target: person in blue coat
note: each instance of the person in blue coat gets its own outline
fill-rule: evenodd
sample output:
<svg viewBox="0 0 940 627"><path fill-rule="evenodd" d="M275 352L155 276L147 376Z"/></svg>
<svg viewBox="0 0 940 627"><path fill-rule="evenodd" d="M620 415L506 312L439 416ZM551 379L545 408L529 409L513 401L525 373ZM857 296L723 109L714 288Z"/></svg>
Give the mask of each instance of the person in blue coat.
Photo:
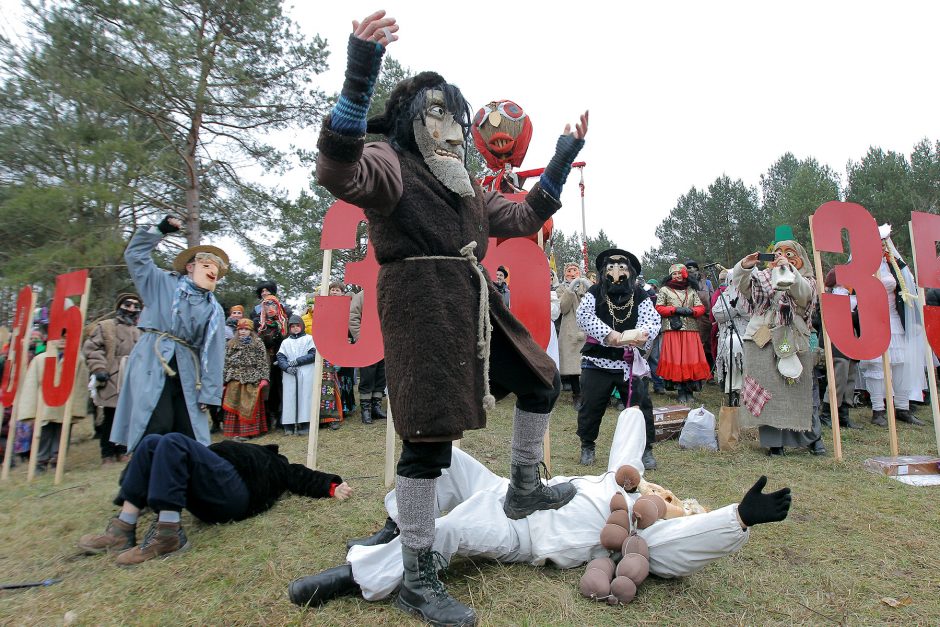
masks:
<svg viewBox="0 0 940 627"><path fill-rule="evenodd" d="M210 445L208 406L220 406L222 397L225 336L224 312L213 293L217 283L228 270L228 255L216 246L201 245L188 248L175 257L172 273L162 270L152 260L152 252L166 235L181 230L181 220L167 216L157 225L138 229L131 238L124 255L133 282L146 305L139 317L138 326L143 332L129 357L110 437L111 441L125 446L132 452L146 434L181 433L205 445Z"/></svg>

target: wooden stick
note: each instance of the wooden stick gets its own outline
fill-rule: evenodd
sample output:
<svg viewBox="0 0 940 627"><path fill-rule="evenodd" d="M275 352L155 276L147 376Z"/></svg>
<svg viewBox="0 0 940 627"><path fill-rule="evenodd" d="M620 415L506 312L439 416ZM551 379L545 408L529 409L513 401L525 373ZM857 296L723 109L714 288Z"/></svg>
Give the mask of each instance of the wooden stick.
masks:
<svg viewBox="0 0 940 627"><path fill-rule="evenodd" d="M543 460L548 471L551 472L551 443L550 424L546 429L543 438ZM544 238L542 229L540 228L537 234L538 246L544 253Z"/></svg>
<svg viewBox="0 0 940 627"><path fill-rule="evenodd" d="M40 436L42 428L41 417L45 415L46 408L41 389L39 389L38 395L36 415L32 422L33 429L29 457L27 475L27 482L31 482L35 476L38 459L38 450L40 443ZM42 356L37 356L33 359L40 358Z"/></svg>
<svg viewBox="0 0 940 627"><path fill-rule="evenodd" d="M385 450L385 457L384 480L386 488L390 488L394 485L396 476L395 465L395 453L396 445L395 432L393 422L392 405L389 400L387 411L386 429Z"/></svg>
<svg viewBox="0 0 940 627"><path fill-rule="evenodd" d="M931 409L933 417L938 454L940 454L940 399L938 399L938 390L937 385L936 370L933 363L933 349L924 331L923 338L926 347L925 356L925 365L927 370ZM922 320L926 305L926 288L920 286L917 280L918 288L918 305L922 314ZM912 258L916 259L916 250L913 232L912 223L909 221L909 228L912 251ZM916 274L916 263L914 270Z"/></svg>
<svg viewBox="0 0 940 627"><path fill-rule="evenodd" d="M60 437L59 450L57 456L57 466L53 485L59 485L63 479L71 430L72 410L74 391L74 385L84 385L88 382L73 381L73 388L66 401L63 408L64 413ZM90 290L91 278L86 278L85 288L81 298L79 307L81 323L79 329L84 329ZM76 347L77 352L81 351L82 342L80 337ZM78 375L78 356L76 362L76 371L73 378ZM108 437L103 434L102 437Z"/></svg>
<svg viewBox="0 0 940 627"><path fill-rule="evenodd" d="M8 359L13 358L12 351L17 350L24 356L20 363L20 370L16 379L20 387L25 377L27 362L29 335L33 323L35 300L35 293L30 291L31 296L24 326L25 330L19 347L14 346L11 342L10 354L8 354ZM16 396L12 405L11 418L8 428L8 434L3 463L2 473L0 479L7 480L12 463L12 457L15 444L15 430L19 412Z"/></svg>
<svg viewBox="0 0 940 627"><path fill-rule="evenodd" d="M832 426L833 446L835 461L843 461L841 435L841 428L839 418L839 405L833 360L832 346L831 339L825 329L825 318L821 315L821 333L823 338L829 398L830 402L830 411ZM821 253L815 248L812 225L813 217L809 216L809 221L817 281L817 293L820 286L824 286L824 277L822 269ZM819 306L822 307L822 300L820 294Z"/></svg>
<svg viewBox="0 0 940 627"><path fill-rule="evenodd" d="M888 421L891 456L898 456L899 452L896 425L896 418L895 409L893 403L894 399L893 384L889 355L890 347L882 356L883 376L885 395L885 401Z"/></svg>
<svg viewBox="0 0 940 627"><path fill-rule="evenodd" d="M323 356L321 350L316 350L313 378L311 408L313 413L309 427L308 444L306 463L307 467L314 470L317 468L317 459L320 407L322 395ZM329 293L329 289L332 255L332 249L323 250L323 263L321 273L320 295L326 297ZM296 419L299 423L299 406Z"/></svg>

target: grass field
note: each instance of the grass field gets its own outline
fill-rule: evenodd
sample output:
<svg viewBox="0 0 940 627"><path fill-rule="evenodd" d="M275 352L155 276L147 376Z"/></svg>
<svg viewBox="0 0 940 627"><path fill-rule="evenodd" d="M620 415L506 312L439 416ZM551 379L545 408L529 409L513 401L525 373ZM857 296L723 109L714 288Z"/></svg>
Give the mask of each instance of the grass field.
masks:
<svg viewBox="0 0 940 627"><path fill-rule="evenodd" d="M743 550L684 580L647 580L632 605L615 609L580 598L577 588L582 569L561 570L456 558L443 578L453 594L475 607L484 625L684 625L851 624L939 625L940 617L940 488L915 488L863 471L861 464L866 457L889 454L887 432L868 423L870 410L858 409L852 416L865 430L843 432L845 462L813 457L801 450L773 460L765 456L750 432L733 452L712 453L681 451L673 440L656 447L660 468L647 477L712 509L738 500L760 474L769 475L769 490L788 485L794 490L793 509L784 523L756 527ZM74 544L82 533L102 530L115 509L111 504L120 468L100 465L88 423L75 429L65 482L56 487L48 474L27 485L23 463L0 488L0 584L61 578L62 582L46 588L0 592L0 625L62 625L68 612L73 625L388 625L417 624L387 602L371 603L352 598L335 601L320 609L301 611L289 602L285 591L290 580L343 562L345 539L370 533L383 524L384 422L366 427L355 418L338 431L320 431L319 466L342 475L357 491L347 502L287 497L265 514L238 524L205 526L184 513L183 522L194 549L172 560L149 562L131 570L117 569L108 556L81 556ZM505 399L496 409L486 430L470 433L462 445L496 472L507 474L512 402ZM553 470L556 474L579 474L575 413L566 392L557 405L552 424ZM901 454L936 454L932 423L923 428L899 425ZM292 461L304 461L306 439L272 434L258 442L277 442ZM615 409L608 409L598 443L598 473L604 467L616 417ZM708 408L717 414L719 394L713 385L702 394ZM911 602L896 608L881 601L886 597ZM918 415L927 421L930 407L920 407ZM670 398L657 395L655 404L669 404Z"/></svg>

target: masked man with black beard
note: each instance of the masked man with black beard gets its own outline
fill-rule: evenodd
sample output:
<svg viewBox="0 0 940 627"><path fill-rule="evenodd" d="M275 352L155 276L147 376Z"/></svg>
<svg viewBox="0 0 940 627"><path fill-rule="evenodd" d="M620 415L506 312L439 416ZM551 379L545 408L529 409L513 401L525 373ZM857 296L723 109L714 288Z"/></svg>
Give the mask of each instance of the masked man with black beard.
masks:
<svg viewBox="0 0 940 627"><path fill-rule="evenodd" d="M612 392L615 387L626 405L639 405L646 423L646 446L641 460L646 470L656 469L656 461L652 453L652 445L655 439L652 406L648 390L649 367L640 351L649 349L661 329L661 319L643 286L636 281L642 267L634 254L620 249L610 249L598 254L596 265L600 282L590 288L582 299L577 311L578 324L587 336L582 352L581 388L583 403L578 413L578 435L581 441L580 465L592 465L595 461L595 441Z"/></svg>
<svg viewBox="0 0 940 627"><path fill-rule="evenodd" d="M396 486L404 575L396 604L435 625L475 625L476 613L447 593L436 572L447 563L433 548L435 540L435 485L443 470L451 465L452 441L463 437L463 431L485 427L486 411L510 391L517 396L511 448L510 480L502 511L511 519L522 519L536 511L561 508L577 494L572 483L543 484L539 472L543 437L561 385L556 365L506 307L478 260L485 256L489 237L521 237L536 232L560 206L559 195L588 128L587 112L572 131L568 126L557 142L556 153L523 203L512 203L497 192L485 192L472 181L464 163L472 111L458 88L432 72L423 72L396 85L381 116L366 118L385 47L397 39L398 24L380 11L357 23L349 40L346 79L339 100L320 130L317 181L339 198L363 208L369 221L369 239L380 267L377 285L378 310L384 344L389 395L396 430L403 441ZM353 584L349 565L292 582L289 597L300 606L310 602L320 586ZM365 132L384 134L388 141L365 144ZM413 281L417 271L427 280Z"/></svg>
<svg viewBox="0 0 940 627"><path fill-rule="evenodd" d="M137 294L129 293L118 294L115 305L115 316L97 323L91 331L82 348L89 371L94 377L96 390L92 397L95 405L100 410L95 421L95 429L100 439L101 456L102 464L120 461L126 453L126 447L110 442L109 438L118 401L120 374L126 358L130 354L142 331L136 327L142 307L141 299Z"/></svg>

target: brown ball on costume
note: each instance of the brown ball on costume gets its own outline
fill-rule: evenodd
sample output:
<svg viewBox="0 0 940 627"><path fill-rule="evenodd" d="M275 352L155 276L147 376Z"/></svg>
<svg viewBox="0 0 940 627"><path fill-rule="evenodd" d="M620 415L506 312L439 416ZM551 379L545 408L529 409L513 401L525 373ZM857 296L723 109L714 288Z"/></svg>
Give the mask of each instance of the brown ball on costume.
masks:
<svg viewBox="0 0 940 627"><path fill-rule="evenodd" d="M621 604L628 604L634 599L637 592L637 587L632 580L627 577L617 576L610 585L610 590L611 596L615 598ZM607 601L610 603L610 596Z"/></svg>
<svg viewBox="0 0 940 627"><path fill-rule="evenodd" d="M610 507L611 511L623 510L626 511L628 510L628 506L624 495L618 492L612 498L610 503Z"/></svg>
<svg viewBox="0 0 940 627"><path fill-rule="evenodd" d="M658 509L656 503L644 495L638 499L633 506L633 516L636 522L636 526L640 529L644 529L650 526L658 520Z"/></svg>
<svg viewBox="0 0 940 627"><path fill-rule="evenodd" d="M633 553L642 555L649 560L649 549L645 540L636 534L631 534L623 544L621 551L624 556Z"/></svg>
<svg viewBox="0 0 940 627"><path fill-rule="evenodd" d="M617 524L606 524L603 528L600 535L600 540L603 547L609 550L615 551L619 550L629 534L629 530Z"/></svg>
<svg viewBox="0 0 940 627"><path fill-rule="evenodd" d="M652 500L656 504L658 513L658 519L665 519L666 514L667 510L667 504L665 500L660 496L656 494L650 494L643 497Z"/></svg>
<svg viewBox="0 0 940 627"><path fill-rule="evenodd" d="M639 484L640 482L640 475L637 469L630 465L622 465L617 469L615 477L616 483L628 492L634 492Z"/></svg>
<svg viewBox="0 0 940 627"><path fill-rule="evenodd" d="M624 510L616 510L611 513L607 520L607 524L612 524L620 526L628 530L630 529L630 518L628 512Z"/></svg>
<svg viewBox="0 0 940 627"><path fill-rule="evenodd" d="M602 571L598 569L592 568L587 570L581 578L580 583L580 592L584 597L596 599L600 598L602 599L606 597L610 594L610 578Z"/></svg>
<svg viewBox="0 0 940 627"><path fill-rule="evenodd" d="M624 555L617 567L616 572L617 577L628 577L632 582L638 586L646 579L649 573L649 563L646 557L638 553L632 553Z"/></svg>
<svg viewBox="0 0 940 627"><path fill-rule="evenodd" d="M613 560L608 557L601 557L593 560L588 563L586 570L597 569L606 573L609 579L613 579L616 566Z"/></svg>

